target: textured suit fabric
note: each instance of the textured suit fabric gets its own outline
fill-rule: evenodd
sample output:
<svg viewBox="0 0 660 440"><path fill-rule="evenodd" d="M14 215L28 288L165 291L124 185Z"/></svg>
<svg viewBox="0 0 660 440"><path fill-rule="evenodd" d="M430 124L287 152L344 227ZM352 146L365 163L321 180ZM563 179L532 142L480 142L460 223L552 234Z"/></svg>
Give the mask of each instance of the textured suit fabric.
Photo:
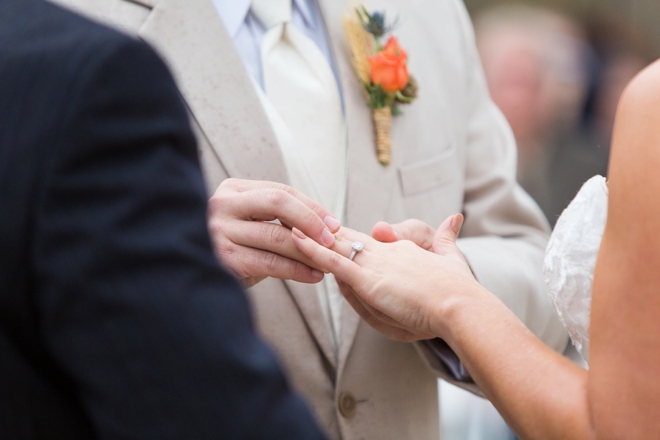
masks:
<svg viewBox="0 0 660 440"><path fill-rule="evenodd" d="M318 4L326 26L341 85L348 132L348 183L345 225L367 233L379 219L395 223L415 217L437 227L447 216L463 211L466 218L459 244L480 282L497 295L539 337L555 350L562 351L568 339L547 298L541 275L542 262L549 229L541 211L515 181L516 147L510 128L489 96L476 50L469 16L461 0L420 0L403 3L395 0L373 0L364 2L371 10L385 10L388 17L401 16L395 33L409 56L409 70L420 82L420 97L392 122L393 164L386 169L377 162L371 112L365 103L362 87L353 72L341 22L353 3L348 0L318 0ZM333 438L354 439L391 438L437 439L439 435L436 376L453 381L445 366L423 345L392 342L360 320L348 305L343 308L338 360L334 359L330 338L313 286L267 278L249 291L259 331L274 347L292 383L307 399L319 421ZM232 41L209 0L56 0L128 31L153 44L171 66L193 118L208 190L212 192L227 177L290 182L276 137ZM356 399L355 413L347 417L340 409L341 396L348 392ZM475 384L458 384L478 394Z"/></svg>
<svg viewBox="0 0 660 440"><path fill-rule="evenodd" d="M228 438L322 438L312 416L301 399L290 390L272 352L254 335L246 296L231 277L221 269L212 252L205 221L207 198L186 111L169 73L157 56L144 44L39 0L2 0L0 10L0 439L90 438Z"/></svg>

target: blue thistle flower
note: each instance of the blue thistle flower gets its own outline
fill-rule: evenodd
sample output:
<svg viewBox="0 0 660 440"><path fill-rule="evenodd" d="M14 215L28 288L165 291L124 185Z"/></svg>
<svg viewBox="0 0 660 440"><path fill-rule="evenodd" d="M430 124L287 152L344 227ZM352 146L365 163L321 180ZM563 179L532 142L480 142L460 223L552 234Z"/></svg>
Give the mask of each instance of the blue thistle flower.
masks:
<svg viewBox="0 0 660 440"><path fill-rule="evenodd" d="M370 14L363 5L362 11L356 10L359 18L364 28L378 39L379 38L393 30L398 22L398 16L391 25L387 24L385 12L381 12L377 11Z"/></svg>

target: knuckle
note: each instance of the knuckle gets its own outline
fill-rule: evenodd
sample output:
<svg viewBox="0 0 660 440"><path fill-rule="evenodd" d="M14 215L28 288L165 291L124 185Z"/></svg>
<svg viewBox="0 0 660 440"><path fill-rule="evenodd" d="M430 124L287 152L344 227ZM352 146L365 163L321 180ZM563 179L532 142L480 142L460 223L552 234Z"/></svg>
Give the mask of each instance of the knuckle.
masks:
<svg viewBox="0 0 660 440"><path fill-rule="evenodd" d="M280 189L270 189L266 192L265 197L266 203L270 206L274 208L280 207L286 203L289 197L288 193Z"/></svg>
<svg viewBox="0 0 660 440"><path fill-rule="evenodd" d="M214 240L218 238L226 236L226 227L225 222L219 219L211 218L208 223L208 227L211 235Z"/></svg>
<svg viewBox="0 0 660 440"><path fill-rule="evenodd" d="M454 244L455 243L454 238L446 235L444 235L440 237L439 236L438 243L444 246L449 246Z"/></svg>
<svg viewBox="0 0 660 440"><path fill-rule="evenodd" d="M408 234L416 230L419 226L420 221L416 219L408 219L400 224L399 226Z"/></svg>
<svg viewBox="0 0 660 440"><path fill-rule="evenodd" d="M225 247L225 242L228 240L224 240L224 237L219 234L210 233L212 246L216 255L219 256L224 251Z"/></svg>
<svg viewBox="0 0 660 440"><path fill-rule="evenodd" d="M408 220L408 225L415 228L419 229L423 229L425 230L430 227L428 224L418 219L412 219Z"/></svg>
<svg viewBox="0 0 660 440"><path fill-rule="evenodd" d="M230 197L228 193L223 191L218 190L208 201L208 208L209 212L215 215L222 214L228 210L230 206Z"/></svg>
<svg viewBox="0 0 660 440"><path fill-rule="evenodd" d="M249 271L247 265L238 254L239 254L239 248L230 242L224 242L214 247L214 252L217 258L222 264L239 278L243 279L249 276Z"/></svg>
<svg viewBox="0 0 660 440"><path fill-rule="evenodd" d="M407 221L407 227L412 231L417 231L420 233L426 235L431 234L435 231L430 225L420 220L416 219L412 219Z"/></svg>
<svg viewBox="0 0 660 440"><path fill-rule="evenodd" d="M293 196L297 196L298 195L298 191L292 187L284 184L278 183L276 183L274 187L289 194Z"/></svg>
<svg viewBox="0 0 660 440"><path fill-rule="evenodd" d="M261 268L258 264L254 256L247 252L240 246L228 240L224 240L214 247L214 251L218 260L229 270L235 274L239 279L245 279L256 276L260 276Z"/></svg>
<svg viewBox="0 0 660 440"><path fill-rule="evenodd" d="M311 228L318 229L319 234L324 227L320 219L316 213L309 209L308 208L302 216L302 219L305 225Z"/></svg>
<svg viewBox="0 0 660 440"><path fill-rule="evenodd" d="M221 240L215 247L217 255L227 262L227 264L232 264L235 259L229 257L234 257L238 251L238 247L232 243L225 240Z"/></svg>
<svg viewBox="0 0 660 440"><path fill-rule="evenodd" d="M267 272L271 274L276 272L280 266L280 258L278 255L271 253L267 253L264 257L263 265Z"/></svg>
<svg viewBox="0 0 660 440"><path fill-rule="evenodd" d="M309 270L308 270L306 266L301 263L297 263L293 265L292 273L295 278L300 280L309 278L310 276Z"/></svg>
<svg viewBox="0 0 660 440"><path fill-rule="evenodd" d="M296 189L288 185L280 183L274 183L274 188L283 192L298 199L302 199L302 193L300 192Z"/></svg>
<svg viewBox="0 0 660 440"><path fill-rule="evenodd" d="M240 179L239 179L231 177L226 179L220 184L219 188L233 188L237 187L240 181Z"/></svg>
<svg viewBox="0 0 660 440"><path fill-rule="evenodd" d="M208 202L208 208L209 212L214 212L220 209L221 205L222 207L222 202L221 197L218 191L216 191L216 193L212 196L211 197Z"/></svg>
<svg viewBox="0 0 660 440"><path fill-rule="evenodd" d="M338 254L333 252L330 256L330 263L334 266L338 266L342 265L343 261L343 257Z"/></svg>
<svg viewBox="0 0 660 440"><path fill-rule="evenodd" d="M288 230L280 226L276 226L271 228L266 229L265 233L266 235L265 239L277 248L281 248L285 246L288 242L290 238Z"/></svg>

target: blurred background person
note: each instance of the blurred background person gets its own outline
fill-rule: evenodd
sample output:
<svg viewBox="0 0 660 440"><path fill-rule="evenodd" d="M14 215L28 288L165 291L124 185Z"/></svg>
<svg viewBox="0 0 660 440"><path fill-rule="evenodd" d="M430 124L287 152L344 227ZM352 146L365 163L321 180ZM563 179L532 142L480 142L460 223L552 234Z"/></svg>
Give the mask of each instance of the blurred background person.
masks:
<svg viewBox="0 0 660 440"><path fill-rule="evenodd" d="M556 199L564 197L553 189L556 178L566 178L563 172L567 161L572 162L574 154L564 155L560 158L555 157L558 141L570 137L579 130L589 85L589 68L593 53L587 43L585 31L579 24L566 16L543 8L527 6L499 6L482 11L474 17L478 45L490 91L494 101L501 109L512 126L518 145L518 180L542 208L550 221L554 224ZM581 167L571 173L570 179L579 181L575 190L590 177L603 171L598 167Z"/></svg>
<svg viewBox="0 0 660 440"><path fill-rule="evenodd" d="M503 4L477 10L473 14L478 45L491 95L511 125L518 144L518 179L521 184L539 204L552 225L585 181L596 174L607 175L609 146L617 103L625 85L654 58L647 38L634 24L607 7L580 17L541 6Z"/></svg>

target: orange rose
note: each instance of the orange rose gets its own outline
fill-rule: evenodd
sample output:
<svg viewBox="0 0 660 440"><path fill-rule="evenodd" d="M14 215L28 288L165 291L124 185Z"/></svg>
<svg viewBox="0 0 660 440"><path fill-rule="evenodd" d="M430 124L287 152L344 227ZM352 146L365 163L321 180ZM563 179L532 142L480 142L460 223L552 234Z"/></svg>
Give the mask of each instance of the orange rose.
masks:
<svg viewBox="0 0 660 440"><path fill-rule="evenodd" d="M407 84L409 80L409 74L407 68L407 54L399 45L395 37L391 37L384 48L376 56L368 58L371 68L370 76L373 83L379 85L387 92L394 92L402 90Z"/></svg>

